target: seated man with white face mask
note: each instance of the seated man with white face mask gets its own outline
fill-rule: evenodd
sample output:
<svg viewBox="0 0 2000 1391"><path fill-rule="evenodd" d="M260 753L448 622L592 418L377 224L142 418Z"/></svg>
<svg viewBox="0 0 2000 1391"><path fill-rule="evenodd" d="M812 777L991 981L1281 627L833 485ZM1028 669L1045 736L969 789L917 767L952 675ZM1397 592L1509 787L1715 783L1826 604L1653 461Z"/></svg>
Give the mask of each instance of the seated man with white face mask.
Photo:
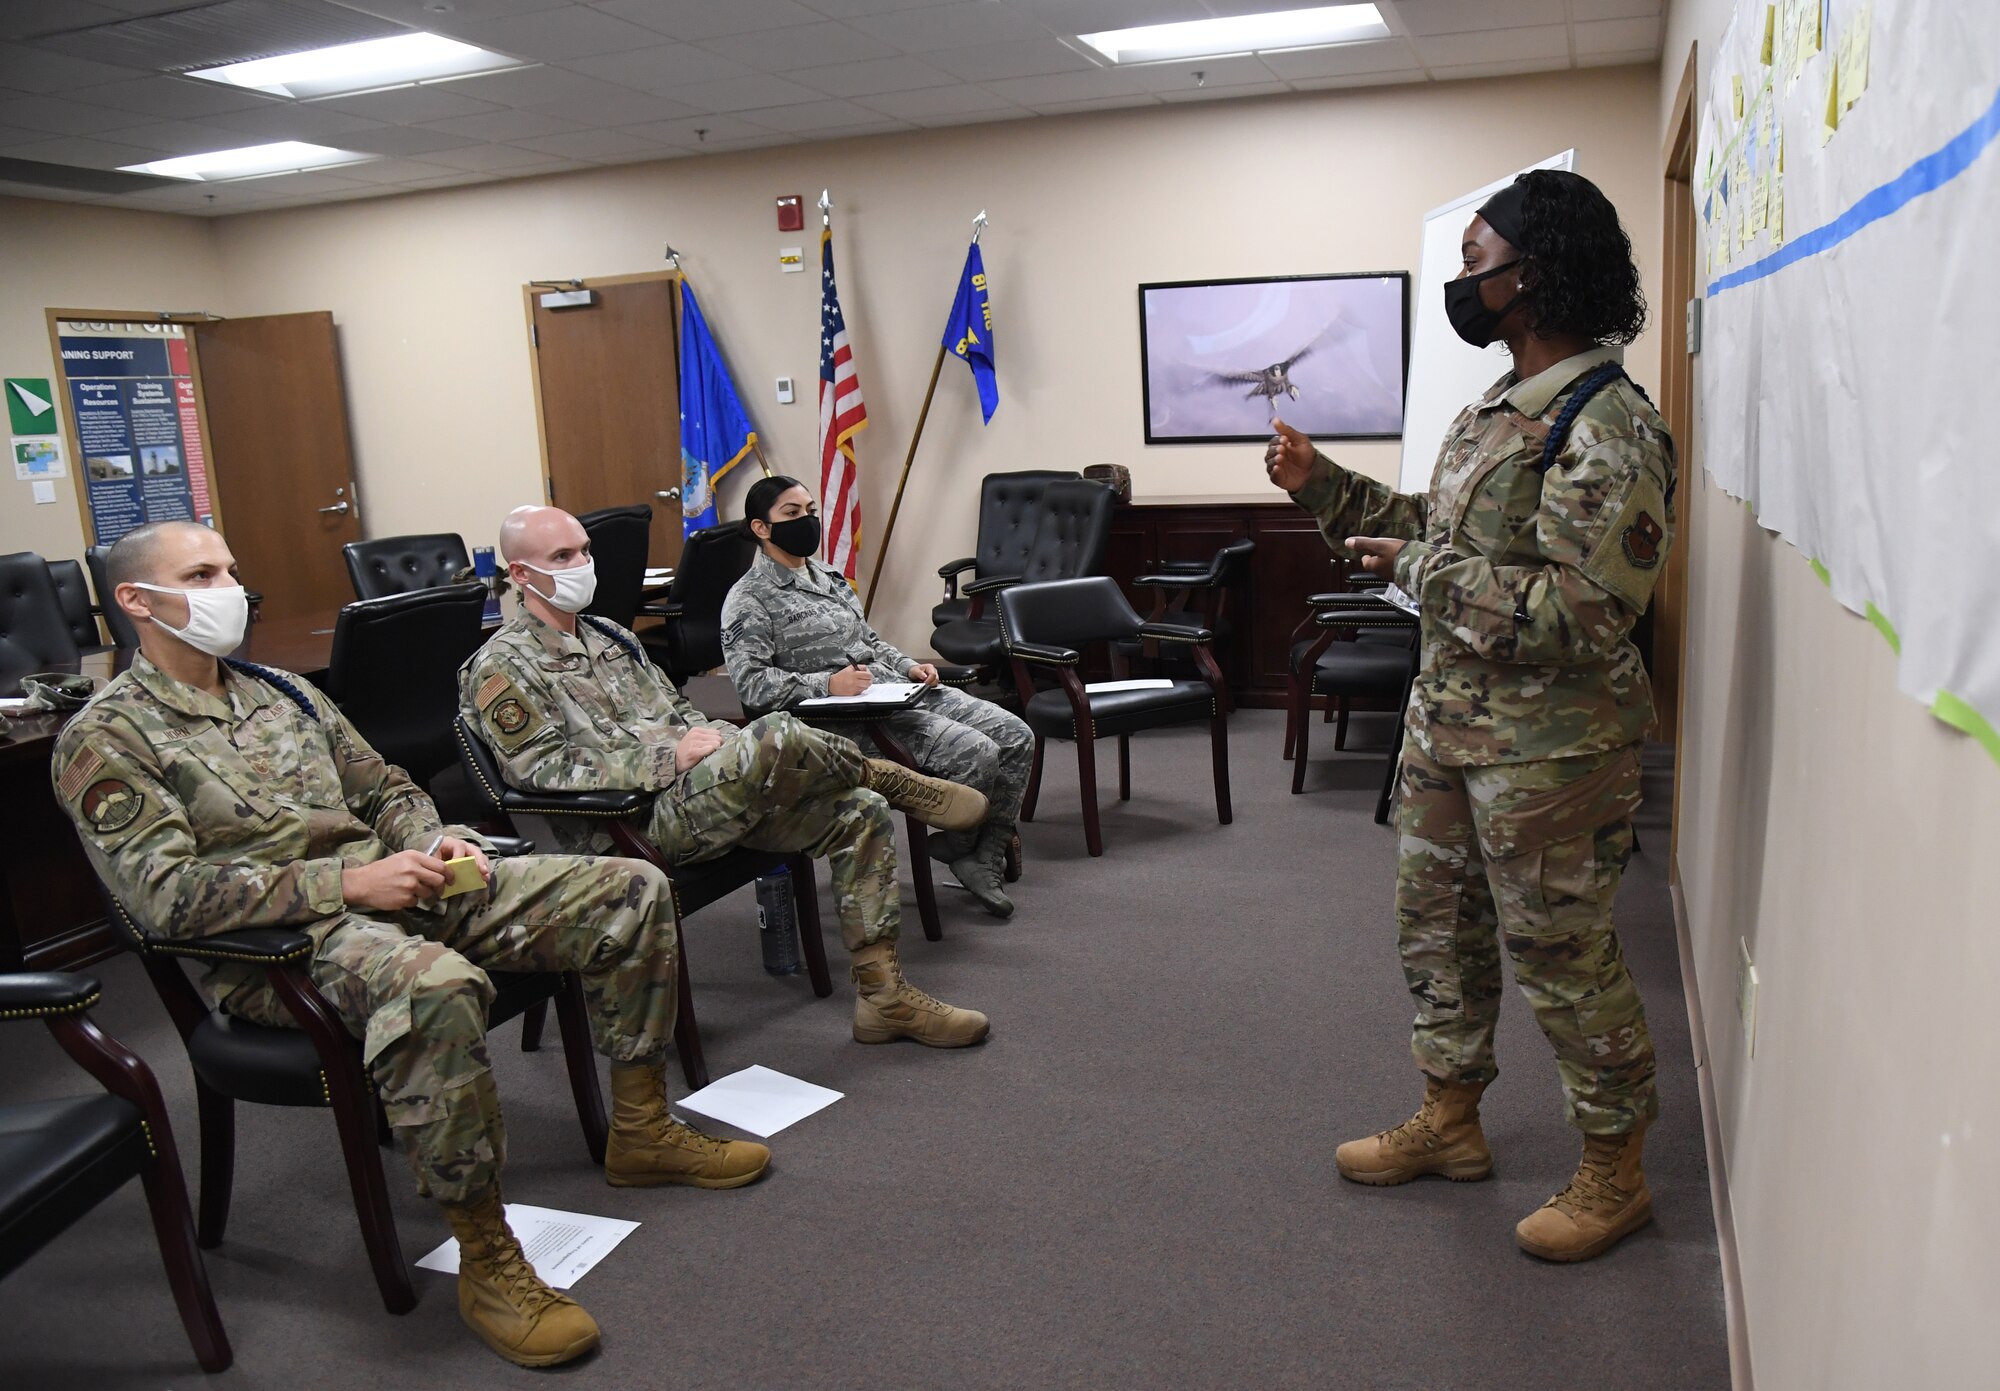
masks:
<svg viewBox="0 0 2000 1391"><path fill-rule="evenodd" d="M826 857L857 990L853 1038L870 1044L909 1038L933 1047L959 1047L983 1041L990 1027L984 1014L941 1003L903 980L897 953L900 907L892 805L946 831L978 827L988 814L987 798L975 790L868 757L849 739L814 728L780 711L741 728L703 716L647 657L632 632L583 611L595 595L589 536L574 517L558 508L529 506L507 516L498 539L511 581L520 588L522 608L460 671L460 711L493 749L511 785L545 793L632 789L655 794L645 834L672 864L711 860L738 845ZM575 850L609 847L601 828L558 824Z"/></svg>
<svg viewBox="0 0 2000 1391"><path fill-rule="evenodd" d="M498 1182L506 1145L484 1031L494 991L485 970L578 972L597 1048L609 1057L616 1104L605 1171L613 1186L739 1187L759 1177L770 1157L763 1145L712 1140L670 1118L664 1064L676 1016L677 939L670 884L644 861L544 854L489 862L488 845L469 829L443 826L429 797L367 744L325 696L301 678L226 658L243 641L248 607L224 538L194 522L160 522L129 532L107 554L108 595L138 626L139 655L61 731L51 766L57 791L97 872L146 932L189 940L247 927L296 926L314 941L310 979L359 1041L372 1082L424 1192L438 1201L460 1244L459 1305L463 1320L505 1359L534 1367L570 1361L598 1345L598 1327L570 1298L540 1282L506 1223ZM259 967L220 962L205 975L203 991L224 1012L277 1028L293 1024ZM483 884L445 899L449 859L470 857Z"/></svg>

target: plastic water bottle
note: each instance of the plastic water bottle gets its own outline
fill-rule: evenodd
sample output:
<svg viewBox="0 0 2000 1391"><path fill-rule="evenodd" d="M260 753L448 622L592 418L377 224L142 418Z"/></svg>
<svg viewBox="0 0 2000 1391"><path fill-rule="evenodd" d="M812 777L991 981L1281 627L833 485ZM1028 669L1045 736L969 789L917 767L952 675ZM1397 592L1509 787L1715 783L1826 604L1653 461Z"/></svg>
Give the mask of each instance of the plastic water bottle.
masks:
<svg viewBox="0 0 2000 1391"><path fill-rule="evenodd" d="M771 975L780 976L797 973L801 967L792 880L788 868L781 868L773 873L759 878L755 883L764 969Z"/></svg>

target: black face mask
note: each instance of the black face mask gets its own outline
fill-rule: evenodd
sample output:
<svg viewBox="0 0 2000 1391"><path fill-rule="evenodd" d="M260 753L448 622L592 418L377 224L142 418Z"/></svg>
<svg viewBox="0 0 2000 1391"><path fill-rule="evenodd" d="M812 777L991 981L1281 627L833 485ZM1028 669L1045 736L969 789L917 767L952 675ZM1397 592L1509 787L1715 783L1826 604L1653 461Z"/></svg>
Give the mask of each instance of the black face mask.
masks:
<svg viewBox="0 0 2000 1391"><path fill-rule="evenodd" d="M1447 282L1444 288L1444 302L1447 315L1454 329L1463 340L1475 347L1484 348L1493 342L1500 322L1526 299L1525 292L1518 293L1498 311L1487 308L1481 296L1479 287L1483 281L1521 264L1522 257L1476 275L1460 277Z"/></svg>
<svg viewBox="0 0 2000 1391"><path fill-rule="evenodd" d="M812 556L819 547L821 539L821 519L814 514L770 524L770 541L790 556L802 558Z"/></svg>

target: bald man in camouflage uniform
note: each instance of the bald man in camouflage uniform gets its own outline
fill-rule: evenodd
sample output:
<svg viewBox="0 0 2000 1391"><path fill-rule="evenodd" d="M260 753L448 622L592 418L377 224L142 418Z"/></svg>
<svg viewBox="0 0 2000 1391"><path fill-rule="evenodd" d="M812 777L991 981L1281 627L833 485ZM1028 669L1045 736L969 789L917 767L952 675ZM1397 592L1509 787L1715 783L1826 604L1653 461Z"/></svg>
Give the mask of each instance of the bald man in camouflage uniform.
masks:
<svg viewBox="0 0 2000 1391"><path fill-rule="evenodd" d="M796 567L778 562L765 549L732 588L724 605L722 639L730 676L747 711L780 710L828 694L829 679L843 667L864 666L872 680L924 682L932 687L915 707L882 716L884 726L924 771L979 789L989 799L989 819L975 832L934 834L929 854L948 864L956 878L995 916L1008 917L1014 908L1003 887L1006 854L1013 837L1032 765L1034 738L1024 720L995 704L937 684L936 669L901 652L868 625L854 590L839 573L815 559L803 556ZM857 728L856 741L872 751L873 743Z"/></svg>
<svg viewBox="0 0 2000 1391"><path fill-rule="evenodd" d="M787 713L766 714L743 729L702 715L648 658L631 632L605 619L561 609L552 576L589 567L588 536L570 514L554 508L523 508L510 515L500 537L523 607L460 671L461 712L494 750L511 785L539 791L639 790L655 794L645 833L671 863L696 863L738 846L804 853L828 859L844 944L853 954L857 994L853 1037L874 1044L907 1037L936 1048L981 1042L990 1030L985 1015L939 1002L904 980L899 963L900 903L892 805L949 828L977 825L987 813L983 795L864 755L851 740L812 728ZM557 831L575 848L607 847L606 833L577 819L556 818Z"/></svg>
<svg viewBox="0 0 2000 1391"><path fill-rule="evenodd" d="M460 1309L468 1324L504 1357L527 1366L566 1362L597 1345L597 1327L581 1308L534 1277L503 1217L498 1179L507 1147L484 1034L493 970L579 972L597 1047L611 1060L619 1105L605 1165L613 1185L676 1183L729 1188L755 1179L769 1159L764 1146L716 1142L672 1121L666 1110L664 1056L672 1037L676 1003L676 942L670 886L644 862L546 855L488 862L489 845L466 827L443 827L430 797L375 752L324 694L297 676L218 659L190 639L226 650L233 638L209 639L188 617L192 605L242 605L223 538L192 523L163 523L123 537L107 558L114 599L138 624L141 650L135 661L61 731L51 766L57 790L97 871L144 931L186 940L256 926L296 926L314 943L308 975L362 1046L362 1057L423 1192L439 1201L461 1244ZM225 1013L275 1027L296 1027L259 967L218 961L205 973L203 992ZM483 884L443 899L446 858L473 856Z"/></svg>
<svg viewBox="0 0 2000 1391"><path fill-rule="evenodd" d="M1641 741L1653 718L1650 684L1629 632L1647 605L1670 542L1675 461L1672 442L1651 404L1622 376L1589 399L1548 473L1540 469L1544 443L1575 388L1618 355L1604 347L1570 356L1522 382L1507 375L1451 426L1429 494L1405 494L1334 464L1282 424L1280 442L1312 462L1293 494L1339 554L1393 556L1393 579L1421 608L1421 664L1408 709L1400 787L1397 913L1401 959L1417 1007L1412 1052L1428 1081L1425 1108L1404 1125L1339 1147L1340 1173L1362 1183L1398 1183L1431 1171L1456 1179L1484 1178L1492 1165L1476 1116L1480 1092L1498 1075L1492 1047L1503 982L1497 935L1514 961L1516 977L1556 1053L1568 1120L1586 1135L1586 1161L1570 1189L1522 1224L1522 1245L1552 1259L1587 1259L1645 1220L1651 1206L1638 1165L1638 1138L1657 1113L1654 1055L1641 1002L1611 924L1612 903L1633 843L1631 817L1639 803ZM1355 538L1413 538L1397 550Z"/></svg>

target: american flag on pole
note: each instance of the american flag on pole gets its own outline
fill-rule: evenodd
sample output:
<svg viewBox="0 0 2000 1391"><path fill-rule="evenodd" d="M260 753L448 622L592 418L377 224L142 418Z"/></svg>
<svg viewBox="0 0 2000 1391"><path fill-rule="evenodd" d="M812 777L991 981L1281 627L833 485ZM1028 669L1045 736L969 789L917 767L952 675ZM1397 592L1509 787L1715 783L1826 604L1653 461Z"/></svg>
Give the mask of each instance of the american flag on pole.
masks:
<svg viewBox="0 0 2000 1391"><path fill-rule="evenodd" d="M825 560L852 582L856 575L860 537L858 473L851 438L869 423L836 290L830 226L822 231L822 341L819 400L822 511L826 519Z"/></svg>

